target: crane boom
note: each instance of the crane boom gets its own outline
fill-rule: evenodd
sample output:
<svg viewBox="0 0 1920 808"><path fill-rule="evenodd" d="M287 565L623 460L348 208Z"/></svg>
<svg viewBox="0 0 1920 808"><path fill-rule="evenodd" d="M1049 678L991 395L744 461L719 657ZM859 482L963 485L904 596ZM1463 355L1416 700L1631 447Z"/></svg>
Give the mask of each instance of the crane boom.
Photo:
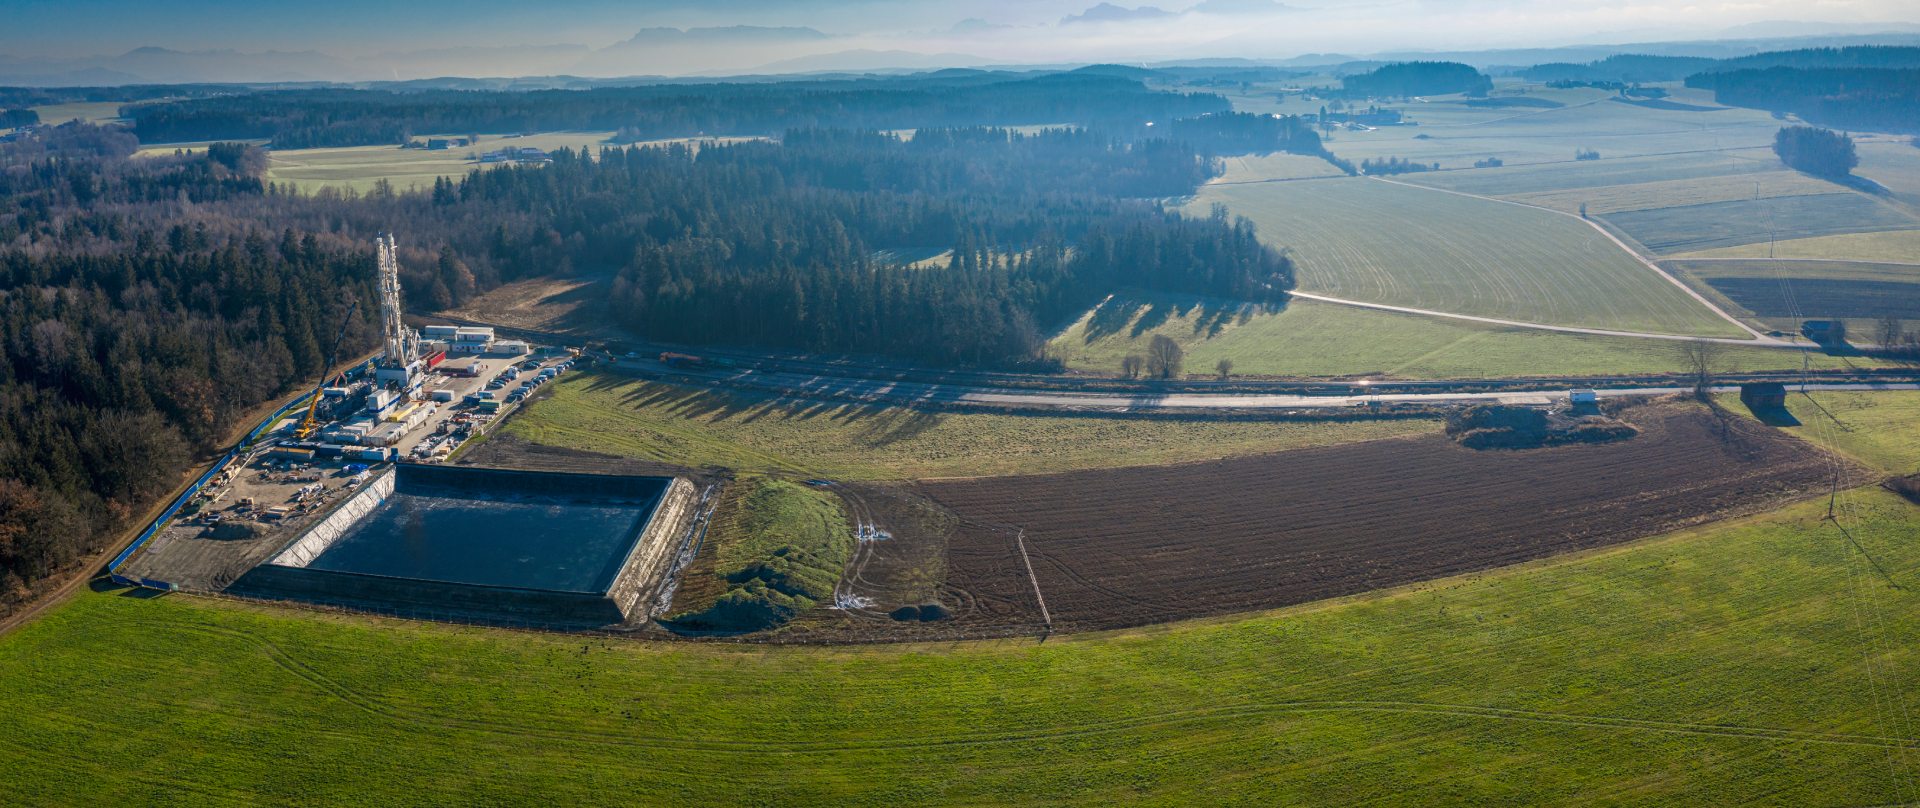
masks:
<svg viewBox="0 0 1920 808"><path fill-rule="evenodd" d="M318 428L316 421L317 405L322 396L322 392L333 371L337 359L337 355L353 316L357 312L358 300L352 302L341 322L340 328L326 358L326 362L321 379L312 392L303 420L295 430L295 438L302 440L310 438Z"/></svg>

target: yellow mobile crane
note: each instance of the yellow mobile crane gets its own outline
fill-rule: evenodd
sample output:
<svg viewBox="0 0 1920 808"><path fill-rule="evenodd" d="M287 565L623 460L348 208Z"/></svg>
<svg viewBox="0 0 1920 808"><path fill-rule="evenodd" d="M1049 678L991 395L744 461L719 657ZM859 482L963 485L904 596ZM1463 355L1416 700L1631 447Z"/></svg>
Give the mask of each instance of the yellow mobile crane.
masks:
<svg viewBox="0 0 1920 808"><path fill-rule="evenodd" d="M353 316L357 311L357 298L351 302L334 342L327 356L323 377L312 393L303 419L294 432L296 439L303 440L309 439L319 428L316 419L317 404L321 400L324 387L330 379L337 358L337 354Z"/></svg>

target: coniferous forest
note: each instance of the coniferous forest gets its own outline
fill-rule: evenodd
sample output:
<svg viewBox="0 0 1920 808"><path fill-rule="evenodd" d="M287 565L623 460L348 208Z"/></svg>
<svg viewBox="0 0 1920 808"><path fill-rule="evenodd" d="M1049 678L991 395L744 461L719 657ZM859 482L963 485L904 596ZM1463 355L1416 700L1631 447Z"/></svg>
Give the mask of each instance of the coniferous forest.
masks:
<svg viewBox="0 0 1920 808"><path fill-rule="evenodd" d="M1080 72L1037 75L969 73L947 78L918 77L752 83L664 84L572 90L505 91L304 89L224 95L126 107L142 142L267 139L275 149L399 144L415 134L610 129L625 141L719 135L773 135L789 129L821 126L884 129L978 125L1057 124L1115 125L1186 117L1229 110L1227 99L1213 94L1154 91L1128 78Z"/></svg>

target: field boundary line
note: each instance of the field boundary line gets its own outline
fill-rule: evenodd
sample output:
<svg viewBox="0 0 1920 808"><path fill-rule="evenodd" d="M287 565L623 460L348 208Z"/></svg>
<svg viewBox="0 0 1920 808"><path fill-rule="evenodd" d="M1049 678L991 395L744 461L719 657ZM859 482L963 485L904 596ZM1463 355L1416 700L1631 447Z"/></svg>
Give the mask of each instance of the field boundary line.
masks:
<svg viewBox="0 0 1920 808"><path fill-rule="evenodd" d="M1016 545L1018 549L1035 593L1037 602L1040 609L1047 633L1051 633L1051 621L1049 613L1028 553L1024 545L1024 529L1016 532Z"/></svg>
<svg viewBox="0 0 1920 808"><path fill-rule="evenodd" d="M1677 277L1662 268L1652 259L1630 246L1622 239L1592 219L1537 205L1447 189L1424 186L1375 176L1368 178L1399 186L1459 196L1543 211L1579 221L1595 230L1650 270L1676 287L1712 312L1751 336L1752 340L1740 340L1745 343L1779 343L1779 340L1766 336L1733 316L1709 300Z"/></svg>

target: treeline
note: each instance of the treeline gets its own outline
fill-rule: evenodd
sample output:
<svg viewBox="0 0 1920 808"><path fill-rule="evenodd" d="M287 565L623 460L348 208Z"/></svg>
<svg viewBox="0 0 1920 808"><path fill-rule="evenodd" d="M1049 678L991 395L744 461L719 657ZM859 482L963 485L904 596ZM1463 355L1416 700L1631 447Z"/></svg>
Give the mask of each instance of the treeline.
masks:
<svg viewBox="0 0 1920 808"><path fill-rule="evenodd" d="M300 380L319 375L347 294L370 299L372 263L367 251L329 239L231 221L180 216L179 196L212 200L260 193L257 180L237 190L227 183L229 168L205 157L140 160L67 156L0 172L0 415L0 601L20 597L27 583L69 565L171 485L191 458L219 443L241 414ZM375 328L363 315L348 346L358 351L371 344ZM76 205L96 208L95 226L62 220ZM54 243L31 236L48 228L59 236Z"/></svg>
<svg viewBox="0 0 1920 808"><path fill-rule="evenodd" d="M1562 86L1598 86L1604 89L1617 89L1632 83L1676 81L1689 75L1714 68L1721 61L1707 57L1663 56L1635 54L1618 54L1584 64L1568 63L1548 63L1536 65L1518 71L1517 75L1529 81L1545 82Z"/></svg>
<svg viewBox="0 0 1920 808"><path fill-rule="evenodd" d="M1829 130L1802 126L1791 126L1778 129L1773 146L1776 155L1788 166L1807 173L1830 178L1846 177L1859 163L1853 138Z"/></svg>
<svg viewBox="0 0 1920 808"><path fill-rule="evenodd" d="M1810 122L1843 128L1906 131L1920 130L1920 69L1805 69L1778 67L1769 69L1697 74L1686 79L1687 86L1712 90L1718 103L1799 115Z"/></svg>
<svg viewBox="0 0 1920 808"><path fill-rule="evenodd" d="M1518 71L1518 75L1531 81L1592 83L1598 86L1652 82L1678 81L1700 73L1717 73L1785 67L1805 69L1832 68L1920 69L1920 47L1888 46L1854 46L1838 48L1816 48L1768 52L1724 59L1698 57L1621 54L1582 64L1564 63L1540 64Z"/></svg>
<svg viewBox="0 0 1920 808"><path fill-rule="evenodd" d="M1483 95L1492 89L1492 80L1469 65L1453 62L1431 61L1415 61L1384 65L1369 72L1341 78L1343 93L1350 98L1419 96L1464 93L1471 95Z"/></svg>
<svg viewBox="0 0 1920 808"><path fill-rule="evenodd" d="M692 153L684 149L605 151L598 162L568 160L560 172L474 175L466 187L479 196L498 194L497 184L573 174L590 186L602 172L644 172L645 183L614 179L616 186L649 185L681 198L645 206L648 218L671 215L672 223L652 221L615 284L611 303L632 330L663 341L773 345L822 352L884 353L935 363L1002 365L1041 360L1046 330L1121 285L1263 300L1279 299L1292 284L1291 265L1253 237L1251 225L1219 217L1191 221L1129 197L1185 196L1213 172L1211 164L1189 146L1159 140L1126 145L1080 130L1021 135L994 128L917 133L910 141L879 134L820 131L790 134L783 144L749 143ZM944 271L917 269L874 258L882 249L943 249L954 253Z"/></svg>
<svg viewBox="0 0 1920 808"><path fill-rule="evenodd" d="M919 269L850 255L847 263L788 262L750 273L728 266L710 244L646 246L616 282L612 303L631 328L664 340L782 345L819 352L882 352L936 363L1018 365L1023 361L1043 360L1047 332L1113 289L1128 286L1268 301L1279 299L1292 284L1292 268L1284 257L1257 242L1249 223L1186 219L1172 212L1119 211L1088 226L1075 245L1049 238L1013 251L962 243L943 270Z"/></svg>
<svg viewBox="0 0 1920 808"><path fill-rule="evenodd" d="M36 256L22 251L0 252L0 340L0 514L0 589L16 596L24 583L54 572L95 548L97 540L172 485L192 457L212 447L247 409L322 370L324 338L330 345L344 289L371 296L370 265L365 254L321 247L312 236L222 235L178 224L163 231L139 229L123 249L109 254ZM353 348L367 346L374 328L365 323Z"/></svg>
<svg viewBox="0 0 1920 808"><path fill-rule="evenodd" d="M0 87L0 107L25 107L87 102L125 102L158 99L173 99L232 93L244 88L221 84L187 84L183 85L149 85L70 87Z"/></svg>
<svg viewBox="0 0 1920 808"><path fill-rule="evenodd" d="M673 84L569 90L467 92L444 90L413 92L331 89L264 92L139 105L126 110L140 139L146 142L267 139L277 148L397 144L416 134L611 129L628 141L708 135L770 135L794 128L904 129L997 124L1137 125L1140 121L1167 120L1229 110L1229 103L1218 95L1149 90L1139 81L1099 74L1059 74L953 78L929 76L883 79L687 85Z"/></svg>
<svg viewBox="0 0 1920 808"><path fill-rule="evenodd" d="M1413 162L1401 157L1388 157L1386 158L1370 158L1363 160L1360 166L1360 173L1368 175L1389 175L1424 172L1439 170L1439 163L1423 163Z"/></svg>
<svg viewBox="0 0 1920 808"><path fill-rule="evenodd" d="M37 124L41 121L39 116L34 110L21 108L8 109L0 108L0 128L13 128Z"/></svg>
<svg viewBox="0 0 1920 808"><path fill-rule="evenodd" d="M1279 116L1234 112L1227 112L1177 119L1166 123L1163 129L1158 125L1140 134L1156 134L1191 146L1204 152L1220 155L1254 154L1279 151L1313 155L1325 154L1325 148L1313 125L1300 116Z"/></svg>

